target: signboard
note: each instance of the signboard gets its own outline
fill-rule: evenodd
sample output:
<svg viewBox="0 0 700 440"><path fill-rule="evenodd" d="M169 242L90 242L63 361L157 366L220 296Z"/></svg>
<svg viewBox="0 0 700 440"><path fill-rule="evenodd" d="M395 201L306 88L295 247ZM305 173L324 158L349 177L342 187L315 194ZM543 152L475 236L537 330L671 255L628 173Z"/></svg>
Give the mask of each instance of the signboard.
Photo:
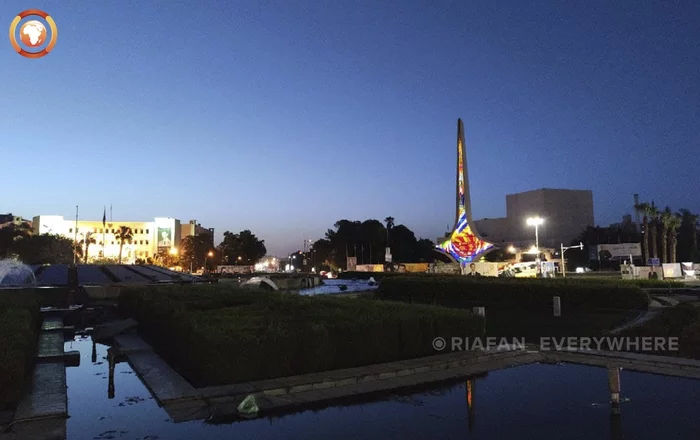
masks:
<svg viewBox="0 0 700 440"><path fill-rule="evenodd" d="M661 266L660 259L658 258L649 258L647 262L647 265L650 266Z"/></svg>
<svg viewBox="0 0 700 440"><path fill-rule="evenodd" d="M694 268L694 266L692 262L683 262L682 264L681 262L683 274L686 279L696 279L696 272Z"/></svg>
<svg viewBox="0 0 700 440"><path fill-rule="evenodd" d="M390 263L392 262L392 256L390 247L386 247L385 250L385 262Z"/></svg>
<svg viewBox="0 0 700 440"><path fill-rule="evenodd" d="M172 232L172 228L168 227L157 227L157 248L171 248L173 241Z"/></svg>
<svg viewBox="0 0 700 440"><path fill-rule="evenodd" d="M606 260L629 260L630 255L634 258L640 258L642 255L640 243L620 243L616 244L601 244L597 245L597 256L593 259Z"/></svg>
<svg viewBox="0 0 700 440"><path fill-rule="evenodd" d="M681 265L678 263L665 263L662 265L663 269L663 279L670 278L682 278Z"/></svg>
<svg viewBox="0 0 700 440"><path fill-rule="evenodd" d="M467 265L463 267L462 272L463 275L472 276L498 277L498 269L499 263L495 262L475 262Z"/></svg>

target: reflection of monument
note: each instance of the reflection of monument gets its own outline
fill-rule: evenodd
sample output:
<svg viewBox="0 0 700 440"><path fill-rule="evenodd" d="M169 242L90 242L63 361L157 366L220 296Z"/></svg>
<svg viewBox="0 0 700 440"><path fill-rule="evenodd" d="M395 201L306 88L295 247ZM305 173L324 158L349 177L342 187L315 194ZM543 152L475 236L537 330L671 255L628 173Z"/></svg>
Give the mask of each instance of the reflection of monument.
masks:
<svg viewBox="0 0 700 440"><path fill-rule="evenodd" d="M494 249L494 245L483 240L474 228L472 218L466 158L466 146L464 138L464 130L462 120L458 118L457 151L457 163L456 214L455 224L452 231L442 242L437 245L437 250L447 255L463 266L478 259L489 251Z"/></svg>

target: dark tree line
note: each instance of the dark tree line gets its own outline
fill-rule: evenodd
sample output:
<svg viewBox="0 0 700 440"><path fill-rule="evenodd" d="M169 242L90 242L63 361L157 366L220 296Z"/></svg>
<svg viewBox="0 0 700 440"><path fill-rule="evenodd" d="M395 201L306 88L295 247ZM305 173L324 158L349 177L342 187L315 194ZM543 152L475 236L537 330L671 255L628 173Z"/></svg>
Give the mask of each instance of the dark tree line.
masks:
<svg viewBox="0 0 700 440"><path fill-rule="evenodd" d="M378 220L372 219L362 221L340 220L334 224L334 228L327 231L324 238L316 241L313 245L309 257L324 270L340 268L344 270L347 266L347 257L356 257L357 264L383 264L385 260L385 251L388 246L391 250L392 263L429 262L436 258L435 245L431 240L416 237L414 232L404 225L400 224L396 225L392 216L385 219L386 226Z"/></svg>

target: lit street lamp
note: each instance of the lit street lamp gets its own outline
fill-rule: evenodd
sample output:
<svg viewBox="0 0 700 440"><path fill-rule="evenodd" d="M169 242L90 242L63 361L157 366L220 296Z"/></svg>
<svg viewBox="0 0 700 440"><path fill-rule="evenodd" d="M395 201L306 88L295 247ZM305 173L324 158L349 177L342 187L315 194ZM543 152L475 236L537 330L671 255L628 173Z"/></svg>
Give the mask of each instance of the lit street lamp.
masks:
<svg viewBox="0 0 700 440"><path fill-rule="evenodd" d="M538 217L531 217L527 219L527 225L530 226L534 226L535 228L535 237L536 241L535 246L538 250L539 253L539 249L538 227L543 224L544 220L542 218Z"/></svg>
<svg viewBox="0 0 700 440"><path fill-rule="evenodd" d="M207 259L214 256L212 251L209 251L205 257L204 263L204 267L203 269L205 273L207 270Z"/></svg>
<svg viewBox="0 0 700 440"><path fill-rule="evenodd" d="M541 263L540 257L539 242L538 229L539 225L543 224L544 220L540 217L531 217L527 219L527 226L535 226L535 237L536 241L535 246L537 254L536 257L537 273L537 277L541 277L542 273Z"/></svg>

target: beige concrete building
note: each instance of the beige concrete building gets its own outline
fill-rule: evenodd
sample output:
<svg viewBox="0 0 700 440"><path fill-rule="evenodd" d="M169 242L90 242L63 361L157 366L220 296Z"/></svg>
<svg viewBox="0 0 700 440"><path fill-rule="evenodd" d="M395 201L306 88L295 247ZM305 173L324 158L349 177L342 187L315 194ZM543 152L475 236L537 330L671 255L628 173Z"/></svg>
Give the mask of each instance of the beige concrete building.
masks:
<svg viewBox="0 0 700 440"><path fill-rule="evenodd" d="M514 194L506 195L506 217L476 220L475 224L477 229L485 239L498 245L513 245L520 248L533 246L535 242L535 227L527 225L527 217L540 217L545 221L538 228L539 242L540 248L544 247L558 249L561 243L568 245L574 240L589 226L594 226L593 196L591 190L549 189L545 188Z"/></svg>
<svg viewBox="0 0 700 440"><path fill-rule="evenodd" d="M166 252L177 253L183 237L204 231L213 237L213 229L204 229L193 220L183 226L178 219L166 217L156 218L152 221L144 222L120 221L104 221L79 220L76 225L75 219L66 219L62 216L40 215L33 218L33 229L35 233L40 234L50 233L60 235L83 244L83 252L86 238L93 241L88 247L88 261L99 258L119 258L119 240L115 237L122 225L130 228L133 236L131 242L125 242L122 249L122 262L127 263L132 263L139 259L151 258L160 252Z"/></svg>

